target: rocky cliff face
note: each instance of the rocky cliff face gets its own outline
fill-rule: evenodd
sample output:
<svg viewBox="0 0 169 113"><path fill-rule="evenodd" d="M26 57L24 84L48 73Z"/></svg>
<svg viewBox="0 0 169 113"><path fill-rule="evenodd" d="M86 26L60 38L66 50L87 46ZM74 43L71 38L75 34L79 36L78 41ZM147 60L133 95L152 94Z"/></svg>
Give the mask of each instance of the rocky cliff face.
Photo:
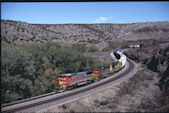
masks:
<svg viewBox="0 0 169 113"><path fill-rule="evenodd" d="M169 38L169 22L140 23L126 24L31 24L23 22L14 21L8 20L1 20L1 26L2 44L21 44L42 43L50 42L71 43L75 43L94 44L98 44L103 45L103 46L107 44L107 42L114 41L133 41L149 39L162 40L168 40Z"/></svg>
<svg viewBox="0 0 169 113"><path fill-rule="evenodd" d="M155 72L159 73L160 81L160 89L166 91L164 92L169 92L169 43L166 43L160 44L159 41L151 41L147 42L144 42L141 48L139 49L132 49L124 53L127 55L127 56L135 61L140 63L145 64L146 67L151 70ZM147 43L154 43L148 46L147 47Z"/></svg>

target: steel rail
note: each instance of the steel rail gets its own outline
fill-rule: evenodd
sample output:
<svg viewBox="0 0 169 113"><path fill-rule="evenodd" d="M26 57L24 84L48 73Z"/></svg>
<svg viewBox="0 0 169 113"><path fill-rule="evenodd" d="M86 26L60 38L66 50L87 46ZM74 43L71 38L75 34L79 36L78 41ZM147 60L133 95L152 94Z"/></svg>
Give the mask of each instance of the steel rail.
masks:
<svg viewBox="0 0 169 113"><path fill-rule="evenodd" d="M8 105L2 106L2 109L1 108L2 112L4 112L5 113L18 111L24 109L40 105L46 103L47 103L61 99L67 97L78 94L82 92L84 92L88 90L93 89L100 86L104 84L106 84L113 81L118 79L124 76L130 72L132 69L133 71L134 65L132 61L131 63L131 61L127 59L127 60L129 64L128 69L124 72L120 74L119 75L114 77L115 78L109 79L107 80L98 84L91 86L92 87L87 87L77 91L71 92L66 94L62 93L64 94L57 97L52 98L47 100L43 100L39 102L37 102L27 105L25 105L9 109L3 109L3 108L7 107L11 106L17 103L17 104L30 101L33 100L37 100L35 99L41 98L52 95L53 95L56 93L52 94L46 94L35 97L33 97L30 99L26 99L22 101L22 100L18 102L11 104L9 104L9 106Z"/></svg>

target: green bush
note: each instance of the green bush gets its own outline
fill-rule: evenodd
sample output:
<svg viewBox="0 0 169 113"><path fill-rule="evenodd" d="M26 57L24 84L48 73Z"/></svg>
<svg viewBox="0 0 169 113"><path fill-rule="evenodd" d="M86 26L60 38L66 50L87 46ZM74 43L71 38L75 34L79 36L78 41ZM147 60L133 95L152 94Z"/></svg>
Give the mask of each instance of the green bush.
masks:
<svg viewBox="0 0 169 113"><path fill-rule="evenodd" d="M6 101L8 102L13 101L17 101L15 100L19 99L19 97L20 97L18 93L16 93L12 92L14 93L8 94L6 96Z"/></svg>
<svg viewBox="0 0 169 113"><path fill-rule="evenodd" d="M2 99L2 103L15 101L16 100L30 97L54 91L55 85L55 80L57 79L57 75L60 73L70 73L82 71L90 69L103 64L103 63L98 61L93 58L84 57L78 52L74 49L66 47L62 47L56 44L50 43L46 44L40 45L35 44L29 45L10 45L2 47L1 54L1 59L2 63L1 67L2 81L1 83L2 87L1 97ZM8 95L7 91L11 93ZM78 51L83 51L84 47L83 49Z"/></svg>
<svg viewBox="0 0 169 113"><path fill-rule="evenodd" d="M72 49L73 49L79 52L86 52L87 50L87 48L85 44L74 44L72 45Z"/></svg>
<svg viewBox="0 0 169 113"><path fill-rule="evenodd" d="M102 49L102 51L109 51L113 50L117 48L127 48L128 46L128 44L123 43L119 43L109 42L109 45Z"/></svg>
<svg viewBox="0 0 169 113"><path fill-rule="evenodd" d="M100 50L95 46L94 45L89 47L88 47L84 44L66 44L62 47L67 48L68 48L76 51L81 53L90 52L95 52Z"/></svg>
<svg viewBox="0 0 169 113"><path fill-rule="evenodd" d="M89 47L88 48L88 52L95 52L100 50L95 46L91 46Z"/></svg>

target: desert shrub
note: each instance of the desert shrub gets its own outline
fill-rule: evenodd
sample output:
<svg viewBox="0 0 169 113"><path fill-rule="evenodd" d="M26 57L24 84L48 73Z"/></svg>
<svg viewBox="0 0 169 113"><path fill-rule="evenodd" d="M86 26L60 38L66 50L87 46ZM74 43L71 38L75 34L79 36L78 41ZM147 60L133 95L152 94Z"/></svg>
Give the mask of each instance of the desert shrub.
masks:
<svg viewBox="0 0 169 113"><path fill-rule="evenodd" d="M127 44L123 43L119 43L109 42L109 45L102 49L102 51L109 51L113 50L117 48L127 48L129 46Z"/></svg>
<svg viewBox="0 0 169 113"><path fill-rule="evenodd" d="M99 43L99 41L94 39L90 39L92 40L88 40L88 42L93 44L98 43Z"/></svg>
<svg viewBox="0 0 169 113"><path fill-rule="evenodd" d="M84 44L66 44L62 47L67 48L69 48L76 51L81 53L90 52L94 52L99 51L97 47L96 46L92 46L88 47Z"/></svg>
<svg viewBox="0 0 169 113"><path fill-rule="evenodd" d="M154 110L156 107L156 102L147 97L143 98L145 99L141 99L143 100L137 108L138 110L143 111L154 111Z"/></svg>
<svg viewBox="0 0 169 113"><path fill-rule="evenodd" d="M146 78L148 80L153 80L154 78L153 79L153 74L149 75L147 75Z"/></svg>
<svg viewBox="0 0 169 113"><path fill-rule="evenodd" d="M94 52L99 51L97 47L95 46L91 46L89 47L88 48L88 52Z"/></svg>
<svg viewBox="0 0 169 113"><path fill-rule="evenodd" d="M134 31L136 33L144 33L153 32L155 30L150 27L143 27L145 28L141 28Z"/></svg>
<svg viewBox="0 0 169 113"><path fill-rule="evenodd" d="M2 36L2 41L4 41L9 44L12 43L4 36Z"/></svg>
<svg viewBox="0 0 169 113"><path fill-rule="evenodd" d="M85 44L74 44L72 45L72 49L73 49L79 52L86 52L87 50L87 48Z"/></svg>
<svg viewBox="0 0 169 113"><path fill-rule="evenodd" d="M110 104L110 102L107 106L108 108L113 109L117 108L118 105L114 103Z"/></svg>
<svg viewBox="0 0 169 113"><path fill-rule="evenodd" d="M150 87L149 86L149 84L147 83L143 83L143 86L146 88Z"/></svg>
<svg viewBox="0 0 169 113"><path fill-rule="evenodd" d="M104 48L103 47L102 51L111 51L113 49L108 46Z"/></svg>
<svg viewBox="0 0 169 113"><path fill-rule="evenodd" d="M64 103L62 106L62 108L67 109L67 107Z"/></svg>
<svg viewBox="0 0 169 113"><path fill-rule="evenodd" d="M133 89L131 85L126 85L128 84L124 85L123 86L120 90L119 89L117 94L118 96L127 95L125 94L133 95L134 93Z"/></svg>
<svg viewBox="0 0 169 113"><path fill-rule="evenodd" d="M108 104L108 100L103 100L105 101L101 101L100 104L100 105L104 106Z"/></svg>
<svg viewBox="0 0 169 113"><path fill-rule="evenodd" d="M100 104L98 99L95 99L94 101L94 105L96 108L100 107Z"/></svg>
<svg viewBox="0 0 169 113"><path fill-rule="evenodd" d="M70 109L70 113L75 113L77 112L73 109Z"/></svg>

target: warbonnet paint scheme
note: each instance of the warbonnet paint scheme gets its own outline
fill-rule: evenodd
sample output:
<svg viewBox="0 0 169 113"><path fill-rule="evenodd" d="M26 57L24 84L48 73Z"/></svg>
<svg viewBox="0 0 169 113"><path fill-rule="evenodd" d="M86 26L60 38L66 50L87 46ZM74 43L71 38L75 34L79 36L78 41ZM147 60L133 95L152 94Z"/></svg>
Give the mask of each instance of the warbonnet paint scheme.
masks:
<svg viewBox="0 0 169 113"><path fill-rule="evenodd" d="M108 65L102 66L97 67L93 70L81 72L73 73L62 74L58 75L58 79L56 81L56 91L59 92L63 92L67 90L67 89L71 89L76 87L79 86L87 84L98 81L99 80L109 76L113 73L118 71L124 67L126 63L126 55L125 55L119 50L117 50L113 52L109 55L114 59L114 62Z"/></svg>

